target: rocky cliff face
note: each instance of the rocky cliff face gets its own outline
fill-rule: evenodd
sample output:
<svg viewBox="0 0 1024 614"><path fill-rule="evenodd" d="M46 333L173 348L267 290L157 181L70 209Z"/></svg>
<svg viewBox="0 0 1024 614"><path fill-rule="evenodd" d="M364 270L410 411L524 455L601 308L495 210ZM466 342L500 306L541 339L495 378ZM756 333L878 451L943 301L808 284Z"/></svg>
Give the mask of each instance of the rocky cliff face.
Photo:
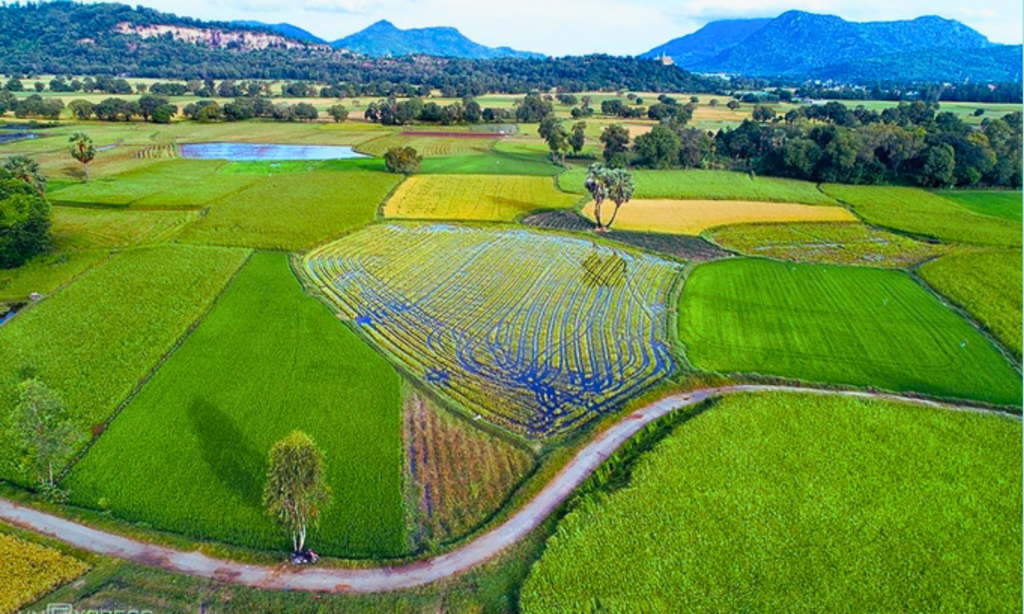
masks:
<svg viewBox="0 0 1024 614"><path fill-rule="evenodd" d="M116 33L135 35L145 39L164 36L170 34L174 40L220 49L262 50L270 48L291 49L323 48L330 49L325 45L313 45L290 40L282 36L274 34L241 30L237 31L170 25L137 25L122 21L113 28Z"/></svg>

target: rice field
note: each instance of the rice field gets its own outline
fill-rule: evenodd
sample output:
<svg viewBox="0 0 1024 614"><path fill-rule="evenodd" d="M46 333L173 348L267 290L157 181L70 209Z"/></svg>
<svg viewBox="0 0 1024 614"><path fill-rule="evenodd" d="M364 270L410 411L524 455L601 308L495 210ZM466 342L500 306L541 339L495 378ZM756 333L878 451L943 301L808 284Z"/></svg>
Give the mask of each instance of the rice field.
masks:
<svg viewBox="0 0 1024 614"><path fill-rule="evenodd" d="M16 269L0 269L0 302L26 299L34 292L45 296L51 294L91 268L104 261L109 257L108 252L100 250L56 252L36 257L28 263Z"/></svg>
<svg viewBox="0 0 1024 614"><path fill-rule="evenodd" d="M321 528L310 535L310 546L325 555L366 558L393 557L406 553L402 477L403 464L400 377L388 363L335 318L323 304L305 295L284 254L255 253L205 319L154 375L73 470L66 483L78 505L109 510L116 517L191 536L277 551L288 549L289 539L264 514L261 499L271 445L295 429L307 431L324 451L334 501L322 518Z"/></svg>
<svg viewBox="0 0 1024 614"><path fill-rule="evenodd" d="M421 155L425 157L450 156L485 153L489 152L496 139L492 138L480 138L475 135L463 135L441 136L437 135L423 136L411 134L390 134L359 143L356 148L360 152L376 156L383 156L386 151L395 147L412 147Z"/></svg>
<svg viewBox="0 0 1024 614"><path fill-rule="evenodd" d="M829 221L856 221L855 217L840 206L813 206L789 203L717 200L657 200L635 199L621 205L612 227L622 230L698 235L706 229L722 225L757 222ZM602 209L602 218L606 224L610 221L614 208L614 203L606 202ZM590 200L581 212L588 218L595 221L594 202Z"/></svg>
<svg viewBox="0 0 1024 614"><path fill-rule="evenodd" d="M164 242L174 237L186 225L200 218L197 211L123 211L68 207L54 207L52 217L52 233L55 241L62 250L122 249L138 245L148 245Z"/></svg>
<svg viewBox="0 0 1024 614"><path fill-rule="evenodd" d="M986 215L978 215L967 208L933 193L918 189L902 187L853 186L828 184L821 187L826 193L849 204L859 216L871 224L903 232L946 241L976 244L1018 247L1022 245L1022 226L1020 222Z"/></svg>
<svg viewBox="0 0 1024 614"><path fill-rule="evenodd" d="M266 178L246 189L212 203L211 209L202 219L186 229L180 237L181 242L285 250L300 250L373 220L381 200L401 180L399 175L359 171L343 172L315 172L282 174Z"/></svg>
<svg viewBox="0 0 1024 614"><path fill-rule="evenodd" d="M439 174L482 175L486 174L501 175L527 175L551 177L562 171L561 167L555 166L544 154L500 151L496 150L485 154L472 154L425 158L421 164L420 174Z"/></svg>
<svg viewBox="0 0 1024 614"><path fill-rule="evenodd" d="M757 176L727 171L695 170L638 170L632 172L636 190L633 198L659 200L671 199L696 200L758 201L814 205L837 205L835 199L822 193L814 183L782 178ZM565 191L582 195L587 193L583 185L587 173L586 168L577 168L559 175L559 186Z"/></svg>
<svg viewBox="0 0 1024 614"><path fill-rule="evenodd" d="M534 565L519 597L524 614L555 612L955 612L1008 612L1021 610L1021 423L998 416L943 411L881 401L777 393L728 397L681 426L637 462L628 485L613 493L595 492L561 520L541 559Z"/></svg>
<svg viewBox="0 0 1024 614"><path fill-rule="evenodd" d="M927 263L917 270L921 277L941 294L963 308L986 327L1020 359L1022 350L1022 319L1022 297L1024 293L1021 252L1017 250L991 252L951 254Z"/></svg>
<svg viewBox="0 0 1024 614"><path fill-rule="evenodd" d="M760 256L782 260L812 263L869 266L885 268L905 268L950 251L948 246L925 243L859 223L799 222L782 224L744 224L719 227L709 231L705 234L720 246L751 256Z"/></svg>
<svg viewBox="0 0 1024 614"><path fill-rule="evenodd" d="M0 612L9 613L18 612L21 607L31 603L57 587L70 581L84 573L90 568L88 564L73 557L62 554L54 549L26 541L12 535L0 534Z"/></svg>
<svg viewBox="0 0 1024 614"><path fill-rule="evenodd" d="M568 432L611 410L673 371L668 342L666 300L679 265L656 257L565 236L508 227L485 230L465 226L391 223L374 225L316 249L304 257L303 266L312 283L319 287L350 323L409 374L446 399L525 438L540 439Z"/></svg>
<svg viewBox="0 0 1024 614"><path fill-rule="evenodd" d="M529 452L479 428L433 403L422 393L408 386L403 409L403 431L408 524L416 528L409 539L416 548L428 547L462 537L479 526L500 509L519 483L526 478L533 466L533 457Z"/></svg>
<svg viewBox="0 0 1024 614"><path fill-rule="evenodd" d="M248 256L247 250L204 247L164 246L129 250L94 268L55 295L26 309L0 328L0 345L4 351L4 360L0 362L0 415L8 415L15 405L16 383L29 370L64 397L74 427L87 441L147 373L207 308ZM10 463L19 452L5 433L0 434L0 477L16 481L22 476Z"/></svg>
<svg viewBox="0 0 1024 614"><path fill-rule="evenodd" d="M1020 222L1024 219L1024 200L1020 191L984 191L944 190L936 193L941 197L955 202L975 213Z"/></svg>
<svg viewBox="0 0 1024 614"><path fill-rule="evenodd" d="M415 175L405 180L385 204L383 211L386 218L468 220L511 221L537 209L554 209L571 207L578 201L578 197L559 191L550 178L519 175Z"/></svg>
<svg viewBox="0 0 1024 614"><path fill-rule="evenodd" d="M1004 356L978 331L903 272L857 267L799 264L757 259L731 259L701 265L689 275L679 304L678 331L690 362L700 369L722 373L745 372L807 381L872 387L897 392L914 392L945 398L974 400L1016 407L1021 406L1021 377Z"/></svg>

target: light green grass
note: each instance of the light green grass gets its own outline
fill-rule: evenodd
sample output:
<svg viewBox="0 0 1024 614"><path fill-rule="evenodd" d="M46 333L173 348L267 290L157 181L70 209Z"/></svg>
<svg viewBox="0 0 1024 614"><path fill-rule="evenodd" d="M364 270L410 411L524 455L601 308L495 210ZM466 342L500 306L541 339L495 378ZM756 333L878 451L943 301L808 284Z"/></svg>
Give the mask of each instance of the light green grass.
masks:
<svg viewBox="0 0 1024 614"><path fill-rule="evenodd" d="M1024 288L1022 281L1022 255L1020 251L1002 251L997 252L952 254L927 263L918 270L920 274L931 286L970 313L989 329L1020 358L1022 350L1022 299Z"/></svg>
<svg viewBox="0 0 1024 614"><path fill-rule="evenodd" d="M171 238L187 224L199 218L198 211L129 211L67 207L53 207L52 234L56 243L62 250L83 249L122 249L133 246L159 243Z"/></svg>
<svg viewBox="0 0 1024 614"><path fill-rule="evenodd" d="M483 138L469 138L456 136L448 137L392 134L365 141L357 145L356 149L360 152L376 156L383 156L389 149L397 147L412 147L421 155L425 157L461 155L488 153L495 140Z"/></svg>
<svg viewBox="0 0 1024 614"><path fill-rule="evenodd" d="M1013 612L1021 610L1021 423L997 416L947 412L885 402L778 393L727 397L703 414L681 426L636 463L629 485L615 493L591 495L564 518L523 588L520 604L524 614L556 612L743 612L751 614L790 612L920 612L958 614L966 612Z"/></svg>
<svg viewBox="0 0 1024 614"><path fill-rule="evenodd" d="M101 250L58 252L43 255L35 258L23 266L15 269L0 269L0 301L9 300L25 299L34 293L48 295L92 267L108 258L108 252Z"/></svg>
<svg viewBox="0 0 1024 614"><path fill-rule="evenodd" d="M55 192L52 197L55 202L73 204L96 204L109 206L155 208L165 207L180 208L199 208L215 200L235 193L259 180L260 176L253 174L217 173L218 169L226 163L222 161L176 159L152 164L107 178L70 186Z"/></svg>
<svg viewBox="0 0 1024 614"><path fill-rule="evenodd" d="M739 224L709 229L704 234L723 247L749 255L801 262L871 266L889 268L903 268L949 251L948 246L925 243L858 223L798 222L778 224Z"/></svg>
<svg viewBox="0 0 1024 614"><path fill-rule="evenodd" d="M947 241L1002 246L1022 246L1022 223L973 213L968 209L930 192L914 188L900 187L854 186L828 184L821 187L826 193L847 203L869 223L891 229Z"/></svg>
<svg viewBox="0 0 1024 614"><path fill-rule="evenodd" d="M16 403L16 384L26 371L31 371L65 398L74 428L87 438L92 427L102 424L139 381L212 302L249 253L245 250L199 247L169 246L130 250L93 269L60 292L18 315L0 329L0 346L4 354L0 366L0 416L7 416ZM20 475L9 464L18 453L7 433L0 433L0 477L18 479Z"/></svg>
<svg viewBox="0 0 1024 614"><path fill-rule="evenodd" d="M321 171L317 172L284 174L263 179L248 189L216 202L205 216L182 233L180 240L184 242L272 249L297 250L305 248L374 219L378 205L385 196L401 179L401 175L355 171L342 173Z"/></svg>
<svg viewBox="0 0 1024 614"><path fill-rule="evenodd" d="M752 178L748 174L724 171L692 170L672 170L666 171L638 170L632 172L636 189L633 197L639 199L747 200L752 201L785 202L815 205L836 205L835 200L819 191L814 183L780 178L756 176ZM585 194L584 182L586 177L586 168L576 168L559 176L559 185L563 190L578 194Z"/></svg>
<svg viewBox="0 0 1024 614"><path fill-rule="evenodd" d="M943 198L954 201L976 213L1020 222L1024 217L1024 203L1021 192L999 191L969 191L948 190L937 192Z"/></svg>
<svg viewBox="0 0 1024 614"><path fill-rule="evenodd" d="M515 153L496 151L485 155L470 155L424 158L420 170L420 174L493 174L551 176L556 174L562 169L553 164L543 155L528 153Z"/></svg>
<svg viewBox="0 0 1024 614"><path fill-rule="evenodd" d="M783 263L769 260L741 259L705 264L695 269L685 284L679 307L679 334L691 362L700 369L719 372L748 372L817 382L876 387L885 390L923 393L940 397L975 400L1017 406L1021 404L1021 378L1004 356L977 330L904 273L865 268Z"/></svg>
<svg viewBox="0 0 1024 614"><path fill-rule="evenodd" d="M325 453L334 501L310 543L320 553L349 557L389 557L405 552L402 463L400 379L394 369L317 301L304 295L283 254L255 254L205 319L116 420L74 470L67 484L81 505L94 506L104 497L116 516L200 538L211 538L258 548L285 550L290 540L262 513L261 498L266 472L266 456L273 443L297 428L309 433Z"/></svg>

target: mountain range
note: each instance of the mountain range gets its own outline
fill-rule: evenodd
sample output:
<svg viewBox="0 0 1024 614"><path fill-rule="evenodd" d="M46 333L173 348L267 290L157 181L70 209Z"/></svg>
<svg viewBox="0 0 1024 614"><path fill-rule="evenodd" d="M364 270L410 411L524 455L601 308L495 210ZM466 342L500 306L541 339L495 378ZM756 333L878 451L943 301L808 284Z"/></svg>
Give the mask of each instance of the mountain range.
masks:
<svg viewBox="0 0 1024 614"><path fill-rule="evenodd" d="M872 80L908 81L916 80L961 81L967 79L1000 81L1009 79L1020 81L1022 47L993 44L980 33L957 21L934 16L924 16L912 20L881 22L850 22L836 16L796 11L789 11L773 19L726 20L711 22L695 32L660 45L641 55L648 58L669 56L682 68L698 72L734 74L758 77L824 78L843 81Z"/></svg>
<svg viewBox="0 0 1024 614"><path fill-rule="evenodd" d="M544 58L543 54L519 51L506 47L488 47L477 43L467 38L456 29L451 27L436 27L405 29L399 29L387 20L381 20L358 32L332 42L331 46L337 49L343 49L374 57L416 54L443 57L455 57L475 59L489 59L503 57L532 58Z"/></svg>

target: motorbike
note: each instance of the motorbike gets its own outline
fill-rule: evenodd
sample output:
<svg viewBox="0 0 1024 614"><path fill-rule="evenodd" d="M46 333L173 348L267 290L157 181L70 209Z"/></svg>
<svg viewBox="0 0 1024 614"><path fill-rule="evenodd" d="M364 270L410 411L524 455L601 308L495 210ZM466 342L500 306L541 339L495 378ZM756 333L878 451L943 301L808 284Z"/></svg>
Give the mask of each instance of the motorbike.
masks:
<svg viewBox="0 0 1024 614"><path fill-rule="evenodd" d="M306 550L292 552L289 558L289 562L294 565L302 565L315 564L321 559L315 552L309 549L305 549Z"/></svg>

